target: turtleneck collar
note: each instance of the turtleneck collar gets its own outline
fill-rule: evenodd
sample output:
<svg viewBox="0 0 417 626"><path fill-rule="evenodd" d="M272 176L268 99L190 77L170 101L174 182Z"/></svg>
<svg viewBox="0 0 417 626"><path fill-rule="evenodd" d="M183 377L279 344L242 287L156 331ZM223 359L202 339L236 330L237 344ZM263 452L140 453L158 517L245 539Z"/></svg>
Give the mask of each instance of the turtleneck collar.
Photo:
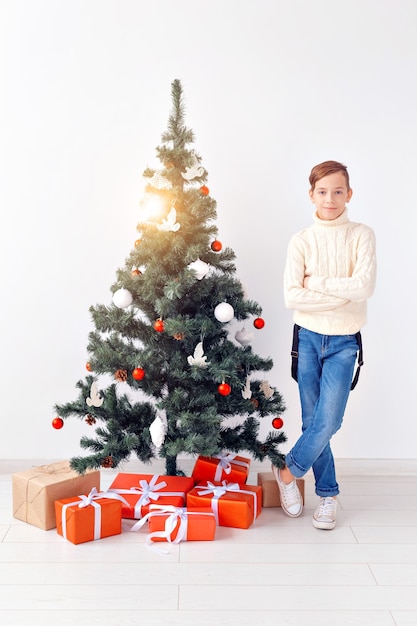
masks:
<svg viewBox="0 0 417 626"><path fill-rule="evenodd" d="M318 215L316 210L313 215L314 225L327 228L332 227L336 227L345 224L349 222L347 208L346 206L344 212L337 218L333 220L322 220Z"/></svg>

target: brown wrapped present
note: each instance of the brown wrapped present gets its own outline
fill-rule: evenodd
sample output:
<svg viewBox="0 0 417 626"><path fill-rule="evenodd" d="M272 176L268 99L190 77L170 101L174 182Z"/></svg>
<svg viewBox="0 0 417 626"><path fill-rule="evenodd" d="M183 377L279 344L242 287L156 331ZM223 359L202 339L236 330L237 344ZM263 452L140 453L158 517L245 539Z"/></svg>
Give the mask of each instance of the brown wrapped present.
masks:
<svg viewBox="0 0 417 626"><path fill-rule="evenodd" d="M89 493L93 487L100 490L100 472L96 470L89 470L84 474L80 474L71 469L69 461L64 461L36 467L12 475L13 507L13 517L48 531L56 527L55 500L77 496L81 493Z"/></svg>
<svg viewBox="0 0 417 626"><path fill-rule="evenodd" d="M264 508L279 507L281 506L279 489L275 478L273 472L262 472L257 474L257 484L262 487L262 505ZM305 482L303 478L298 478L296 481L302 497L304 503L305 487Z"/></svg>

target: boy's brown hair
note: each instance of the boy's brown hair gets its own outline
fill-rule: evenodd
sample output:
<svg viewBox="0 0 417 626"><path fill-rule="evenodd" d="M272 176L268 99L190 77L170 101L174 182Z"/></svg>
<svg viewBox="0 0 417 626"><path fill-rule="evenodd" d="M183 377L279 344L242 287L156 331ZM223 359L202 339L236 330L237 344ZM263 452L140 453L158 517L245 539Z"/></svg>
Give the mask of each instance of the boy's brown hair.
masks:
<svg viewBox="0 0 417 626"><path fill-rule="evenodd" d="M349 174L345 165L336 161L329 160L317 165L312 168L309 178L309 180L311 187L311 191L314 191L315 186L318 181L324 177L335 173L340 172L345 176L347 188L349 191L350 187Z"/></svg>

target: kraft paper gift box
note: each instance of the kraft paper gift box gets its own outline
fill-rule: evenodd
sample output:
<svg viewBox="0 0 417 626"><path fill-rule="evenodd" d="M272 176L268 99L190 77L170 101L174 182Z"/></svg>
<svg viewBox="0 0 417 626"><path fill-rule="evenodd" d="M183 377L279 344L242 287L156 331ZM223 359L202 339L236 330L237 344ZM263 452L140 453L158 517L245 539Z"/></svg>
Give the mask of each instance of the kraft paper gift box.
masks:
<svg viewBox="0 0 417 626"><path fill-rule="evenodd" d="M195 483L193 478L178 476L167 476L140 474L118 473L108 490L120 494L129 504L122 504L122 517L132 519L140 519L148 513L150 504L167 505L171 505L181 507L185 505L186 497L186 493L192 489Z"/></svg>
<svg viewBox="0 0 417 626"><path fill-rule="evenodd" d="M94 487L88 495L81 495L75 498L62 499L55 502L56 521L57 533L74 544L78 544L120 534L122 529L122 497L117 494L109 494L105 492L99 492Z"/></svg>
<svg viewBox="0 0 417 626"><path fill-rule="evenodd" d="M181 541L210 541L215 539L216 523L214 513L206 507L198 508L190 508L169 506L165 507L157 505L150 505L148 514L132 527L130 531L135 531L141 528L148 521L149 534L146 541L148 545L154 542L161 542L178 543Z"/></svg>
<svg viewBox="0 0 417 626"><path fill-rule="evenodd" d="M208 481L206 485L202 484L195 486L187 495L187 507L191 508L198 507L209 507L214 513L217 525L246 529L249 528L261 512L262 504L262 489L260 486L246 485L240 485L237 483L228 483L225 481L215 483Z"/></svg>
<svg viewBox="0 0 417 626"><path fill-rule="evenodd" d="M275 478L273 472L262 472L257 474L257 482L262 488L263 508L280 507L281 505L279 489ZM295 479L300 492L304 503L305 487L305 482L303 478Z"/></svg>
<svg viewBox="0 0 417 626"><path fill-rule="evenodd" d="M229 482L236 482L240 484L245 484L248 478L250 463L250 459L236 455L232 453L221 453L221 454L210 457L200 455L197 459L192 472L192 476L197 484L208 481L212 481L216 482L226 480Z"/></svg>
<svg viewBox="0 0 417 626"><path fill-rule="evenodd" d="M38 527L44 530L49 530L56 527L55 502L57 500L76 496L81 493L89 493L93 487L100 490L100 472L96 470L87 470L85 474L81 474L71 469L69 461L63 461L36 467L12 475L13 507L13 517Z"/></svg>

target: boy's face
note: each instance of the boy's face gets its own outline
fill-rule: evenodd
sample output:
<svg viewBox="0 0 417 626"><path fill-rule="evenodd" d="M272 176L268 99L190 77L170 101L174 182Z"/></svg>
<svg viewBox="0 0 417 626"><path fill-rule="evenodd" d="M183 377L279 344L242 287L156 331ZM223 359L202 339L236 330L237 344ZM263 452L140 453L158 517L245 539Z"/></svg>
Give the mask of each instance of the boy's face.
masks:
<svg viewBox="0 0 417 626"><path fill-rule="evenodd" d="M309 192L310 198L316 207L318 217L323 220L333 220L339 217L345 209L345 205L349 202L352 195L352 189L347 190L347 185L345 177L342 172L337 172L324 177L317 181L314 190Z"/></svg>

